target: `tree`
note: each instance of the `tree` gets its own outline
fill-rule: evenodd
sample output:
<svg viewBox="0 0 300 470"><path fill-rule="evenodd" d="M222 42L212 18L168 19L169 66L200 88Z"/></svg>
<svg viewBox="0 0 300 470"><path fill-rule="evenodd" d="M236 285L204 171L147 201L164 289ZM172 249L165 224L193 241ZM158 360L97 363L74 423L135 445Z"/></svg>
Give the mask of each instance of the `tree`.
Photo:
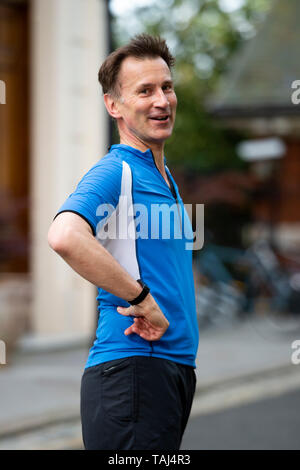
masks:
<svg viewBox="0 0 300 470"><path fill-rule="evenodd" d="M126 42L134 33L147 32L160 35L166 39L176 58L176 66L174 72L176 91L179 103L173 136L166 144L166 155L169 164L186 168L192 171L207 171L231 168L242 168L244 164L235 153L235 145L240 136L222 129L216 125L206 110L206 100L213 92L221 76L227 69L231 57L245 41L252 37L271 3L270 0L153 0L153 5L146 7L139 7L126 16L115 17L113 24L115 46Z"/></svg>

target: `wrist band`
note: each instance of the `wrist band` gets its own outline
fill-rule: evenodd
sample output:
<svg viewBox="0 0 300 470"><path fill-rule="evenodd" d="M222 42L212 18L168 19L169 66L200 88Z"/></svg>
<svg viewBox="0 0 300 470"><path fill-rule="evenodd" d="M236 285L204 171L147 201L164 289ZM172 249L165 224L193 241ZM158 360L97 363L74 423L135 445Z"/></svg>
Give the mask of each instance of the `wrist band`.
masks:
<svg viewBox="0 0 300 470"><path fill-rule="evenodd" d="M150 291L149 287L140 279L138 279L137 282L142 286L142 290L140 294L134 299L132 301L128 301L129 304L132 305L136 305L143 301Z"/></svg>

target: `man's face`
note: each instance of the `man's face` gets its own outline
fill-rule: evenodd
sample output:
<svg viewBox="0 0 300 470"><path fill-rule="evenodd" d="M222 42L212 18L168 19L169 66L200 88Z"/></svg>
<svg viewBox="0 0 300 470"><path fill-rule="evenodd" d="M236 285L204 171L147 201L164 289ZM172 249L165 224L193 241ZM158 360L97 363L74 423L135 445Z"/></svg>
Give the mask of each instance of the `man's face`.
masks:
<svg viewBox="0 0 300 470"><path fill-rule="evenodd" d="M141 60L133 57L128 57L122 63L118 79L121 99L119 99L118 108L120 114L119 125L120 131L127 135L136 137L141 141L147 144L161 144L171 136L174 124L176 112L177 100L174 90L170 71L166 63L161 57L155 58L146 58Z"/></svg>

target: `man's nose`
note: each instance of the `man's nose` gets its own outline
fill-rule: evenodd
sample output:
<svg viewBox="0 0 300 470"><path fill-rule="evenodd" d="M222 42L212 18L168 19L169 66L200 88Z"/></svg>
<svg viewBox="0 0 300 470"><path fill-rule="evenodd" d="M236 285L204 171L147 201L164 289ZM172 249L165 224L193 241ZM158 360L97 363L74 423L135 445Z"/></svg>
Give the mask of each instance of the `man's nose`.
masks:
<svg viewBox="0 0 300 470"><path fill-rule="evenodd" d="M156 92L155 95L155 100L154 102L155 106L160 107L165 107L169 105L169 103L166 96L164 92L160 87Z"/></svg>

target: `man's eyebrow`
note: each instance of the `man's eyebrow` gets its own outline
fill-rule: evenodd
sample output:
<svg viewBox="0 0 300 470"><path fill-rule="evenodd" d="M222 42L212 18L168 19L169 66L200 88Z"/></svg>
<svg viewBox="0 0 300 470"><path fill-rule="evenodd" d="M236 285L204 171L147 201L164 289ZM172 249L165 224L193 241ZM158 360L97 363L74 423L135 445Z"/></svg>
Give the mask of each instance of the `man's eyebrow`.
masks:
<svg viewBox="0 0 300 470"><path fill-rule="evenodd" d="M142 83L137 85L137 89L145 88L150 87L156 86L154 85L156 84L148 82L150 83ZM169 84L173 85L173 80L169 79L163 81L163 85Z"/></svg>
<svg viewBox="0 0 300 470"><path fill-rule="evenodd" d="M174 84L172 79L167 79L169 80L165 80L163 83L163 85L169 85L173 86L173 84Z"/></svg>
<svg viewBox="0 0 300 470"><path fill-rule="evenodd" d="M142 83L137 85L137 89L148 87L154 86L154 84L152 83Z"/></svg>

